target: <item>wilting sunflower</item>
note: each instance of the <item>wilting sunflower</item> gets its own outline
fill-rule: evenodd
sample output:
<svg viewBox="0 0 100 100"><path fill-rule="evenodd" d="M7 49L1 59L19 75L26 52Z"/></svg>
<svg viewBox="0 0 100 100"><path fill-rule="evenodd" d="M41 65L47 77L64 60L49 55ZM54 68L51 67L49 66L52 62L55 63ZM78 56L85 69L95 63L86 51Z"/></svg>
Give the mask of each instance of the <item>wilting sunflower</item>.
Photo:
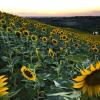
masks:
<svg viewBox="0 0 100 100"><path fill-rule="evenodd" d="M50 55L53 59L55 57L55 53L52 48L49 48L48 55L49 53L49 57Z"/></svg>
<svg viewBox="0 0 100 100"><path fill-rule="evenodd" d="M8 83L4 81L6 81L8 78L4 76L6 75L1 75L0 78L0 96L3 96L8 94L8 90L7 92L8 88L7 86L4 86Z"/></svg>
<svg viewBox="0 0 100 100"><path fill-rule="evenodd" d="M42 37L42 42L45 42L43 43L47 42L47 37Z"/></svg>
<svg viewBox="0 0 100 100"><path fill-rule="evenodd" d="M36 79L36 74L30 70L30 69L25 66L22 66L21 71L23 76L29 80L35 81Z"/></svg>
<svg viewBox="0 0 100 100"><path fill-rule="evenodd" d="M75 88L80 88L83 94L87 94L89 96L95 96L100 95L100 61L96 63L96 67L94 67L91 63L88 69L86 69L80 70L80 71L82 75L81 76L77 76L77 77L73 79L75 81L79 83L76 83L72 86Z"/></svg>

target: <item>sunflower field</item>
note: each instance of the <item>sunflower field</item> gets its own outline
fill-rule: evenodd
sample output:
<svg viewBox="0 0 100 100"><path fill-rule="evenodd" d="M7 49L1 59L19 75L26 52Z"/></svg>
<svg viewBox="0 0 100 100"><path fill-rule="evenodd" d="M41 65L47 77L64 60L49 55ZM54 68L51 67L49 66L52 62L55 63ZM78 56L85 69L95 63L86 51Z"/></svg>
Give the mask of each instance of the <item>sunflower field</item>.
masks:
<svg viewBox="0 0 100 100"><path fill-rule="evenodd" d="M40 22L32 19L30 18L26 18L20 17L6 13L0 12L0 100L100 100L100 44L100 35L94 35L80 31L75 31L75 29L67 28L62 28L49 25Z"/></svg>

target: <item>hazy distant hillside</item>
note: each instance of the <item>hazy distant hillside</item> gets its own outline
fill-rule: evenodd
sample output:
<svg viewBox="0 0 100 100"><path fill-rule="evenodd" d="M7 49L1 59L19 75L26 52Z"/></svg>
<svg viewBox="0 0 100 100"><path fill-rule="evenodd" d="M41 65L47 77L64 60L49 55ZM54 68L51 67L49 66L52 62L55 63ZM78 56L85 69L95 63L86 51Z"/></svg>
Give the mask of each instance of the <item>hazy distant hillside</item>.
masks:
<svg viewBox="0 0 100 100"><path fill-rule="evenodd" d="M86 31L88 31L92 33L94 31L98 31L100 34L100 17L97 17L90 16L86 17L50 17L46 18L48 17L40 18L33 18L35 19L48 24L56 26L64 27L68 27L80 29Z"/></svg>

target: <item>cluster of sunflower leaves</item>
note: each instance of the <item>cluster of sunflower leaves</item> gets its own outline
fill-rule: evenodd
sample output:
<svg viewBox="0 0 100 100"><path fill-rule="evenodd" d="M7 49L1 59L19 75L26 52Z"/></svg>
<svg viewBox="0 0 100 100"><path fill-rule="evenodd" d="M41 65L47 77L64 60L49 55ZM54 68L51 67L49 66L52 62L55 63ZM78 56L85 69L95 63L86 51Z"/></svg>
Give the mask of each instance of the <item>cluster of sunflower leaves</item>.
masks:
<svg viewBox="0 0 100 100"><path fill-rule="evenodd" d="M10 18L10 16L12 20L14 16L4 13L3 15L4 19L3 20L1 24L0 22L0 75L6 75L6 77L8 77L7 83L8 91L7 89L8 93L6 96L1 97L2 100L80 100L80 99L84 100L88 99L88 97L84 99L84 95L82 98L81 91L77 90L72 87L74 82L73 78L80 74L80 69L88 67L90 63L94 63L100 59L100 55L99 52L100 46L93 51L89 51L88 49L93 45L86 42L76 37L74 38L73 34L75 34L75 32L72 33L71 34L69 30L67 37L67 41L63 41L58 38L59 36L54 34L53 37L50 33L55 27L47 25L44 26L48 28L47 29L46 31L44 27L41 32L41 27L37 27L39 23L40 22L31 21L30 19L26 19L15 16L16 18L16 20L11 21L11 25L7 22ZM19 31L22 26L22 23L26 31L27 32L22 34ZM37 28L35 28L30 24L35 23L36 27ZM21 70L24 65L25 70ZM36 77L34 78L33 72L35 73ZM29 23L29 27L25 24ZM35 33L35 35L29 35L32 34ZM18 21L19 22L15 22L13 21ZM15 28L11 28L11 26L13 27ZM9 27L7 25L8 23ZM97 99L92 99L95 100Z"/></svg>

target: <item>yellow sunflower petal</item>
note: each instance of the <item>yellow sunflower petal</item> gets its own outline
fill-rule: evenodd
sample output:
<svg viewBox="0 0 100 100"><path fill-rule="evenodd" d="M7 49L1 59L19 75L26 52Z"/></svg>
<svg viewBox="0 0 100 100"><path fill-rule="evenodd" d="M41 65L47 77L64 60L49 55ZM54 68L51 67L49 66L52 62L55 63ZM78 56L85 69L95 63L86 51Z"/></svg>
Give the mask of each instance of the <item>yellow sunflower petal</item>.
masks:
<svg viewBox="0 0 100 100"><path fill-rule="evenodd" d="M8 87L3 87L0 89L0 93L9 89Z"/></svg>
<svg viewBox="0 0 100 100"><path fill-rule="evenodd" d="M95 71L96 70L92 64L89 65L91 66L89 66L91 71Z"/></svg>
<svg viewBox="0 0 100 100"><path fill-rule="evenodd" d="M82 88L84 85L84 81L81 82L77 83L76 82L73 86L73 88Z"/></svg>
<svg viewBox="0 0 100 100"><path fill-rule="evenodd" d="M4 79L0 79L0 84L7 80L9 78L2 78Z"/></svg>
<svg viewBox="0 0 100 100"><path fill-rule="evenodd" d="M1 96L7 95L9 93L7 92L1 92L0 95Z"/></svg>
<svg viewBox="0 0 100 100"><path fill-rule="evenodd" d="M8 83L6 82L0 84L0 88L6 85Z"/></svg>
<svg viewBox="0 0 100 100"><path fill-rule="evenodd" d="M83 69L86 75L92 74L91 73L91 71L87 70L88 69Z"/></svg>
<svg viewBox="0 0 100 100"><path fill-rule="evenodd" d="M87 75L87 74L84 70L80 70L81 74L83 75Z"/></svg>
<svg viewBox="0 0 100 100"><path fill-rule="evenodd" d="M4 76L5 78L5 75L1 75L0 78L1 80Z"/></svg>
<svg viewBox="0 0 100 100"><path fill-rule="evenodd" d="M75 80L73 81L79 82L84 80L85 76L78 76L72 80Z"/></svg>
<svg viewBox="0 0 100 100"><path fill-rule="evenodd" d="M100 69L100 61L96 63L96 69Z"/></svg>

